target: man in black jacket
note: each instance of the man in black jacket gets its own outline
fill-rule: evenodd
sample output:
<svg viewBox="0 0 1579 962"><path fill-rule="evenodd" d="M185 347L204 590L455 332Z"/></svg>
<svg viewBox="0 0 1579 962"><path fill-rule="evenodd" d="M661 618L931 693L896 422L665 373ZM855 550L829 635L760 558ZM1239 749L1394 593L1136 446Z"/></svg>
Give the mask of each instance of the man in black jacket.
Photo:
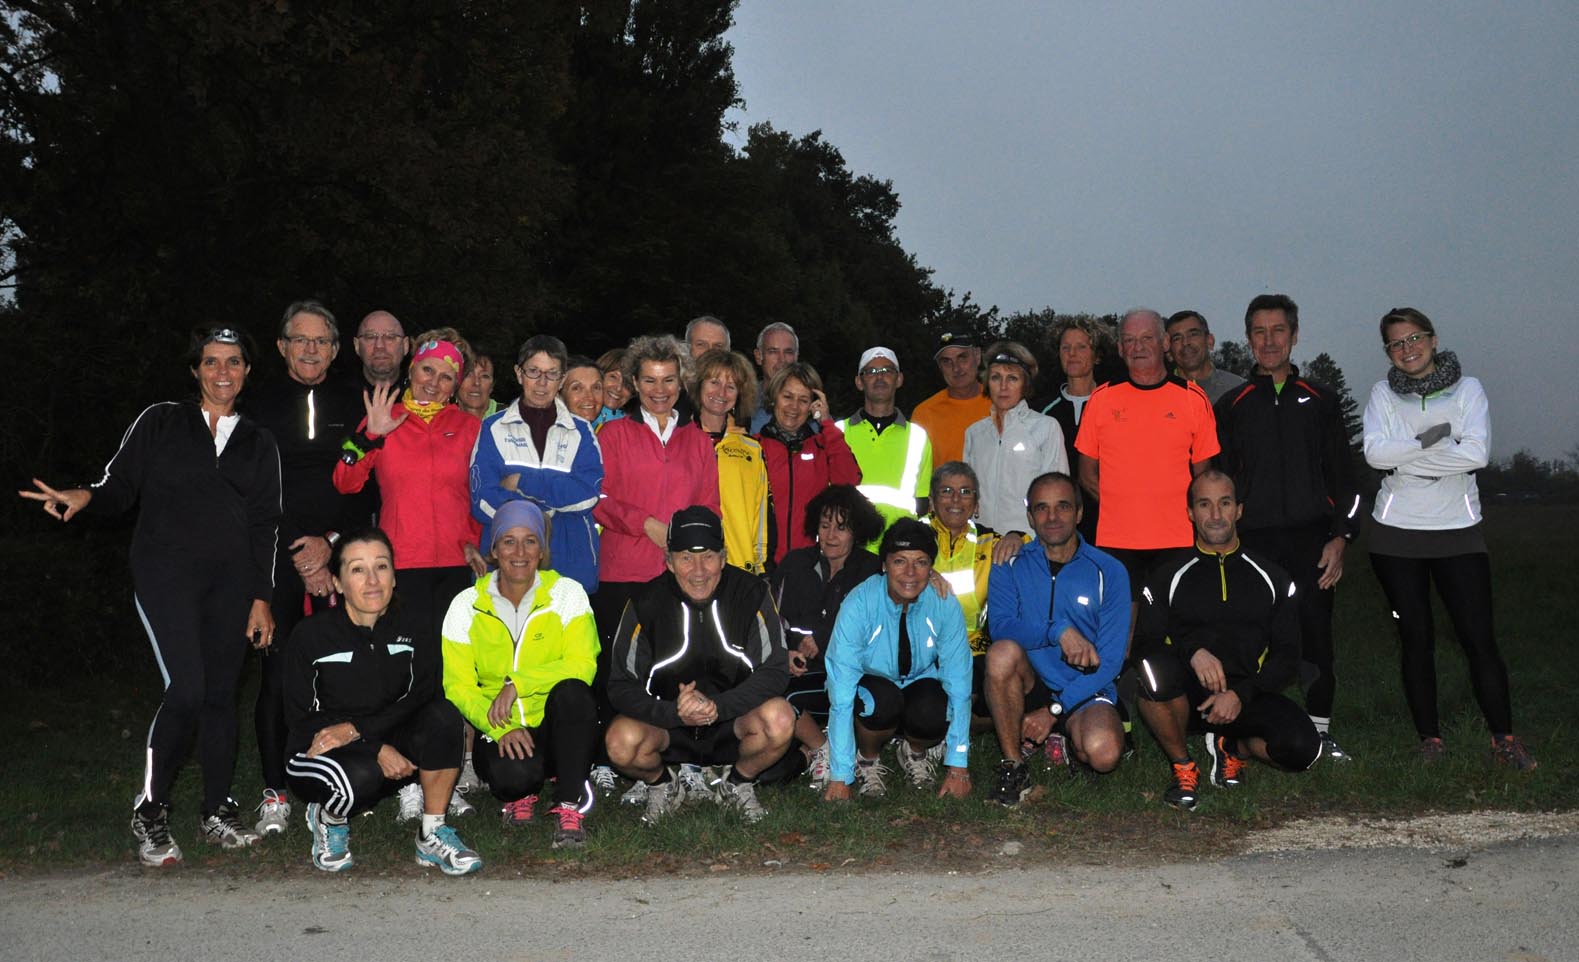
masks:
<svg viewBox="0 0 1579 962"><path fill-rule="evenodd" d="M648 786L644 820L652 823L680 807L687 791L666 767L667 763L732 764L728 773L710 786L714 801L738 809L747 820L756 821L766 814L755 795L755 779L788 751L795 721L793 709L782 696L789 677L781 624L765 581L725 563L722 525L718 516L706 507L692 506L675 513L669 527L665 572L642 587L628 603L613 638L608 696L617 714L605 737L612 766Z"/></svg>
<svg viewBox="0 0 1579 962"><path fill-rule="evenodd" d="M1215 406L1222 468L1232 476L1245 510L1240 532L1247 545L1272 559L1291 575L1297 587L1307 712L1323 738L1324 753L1335 761L1349 758L1329 732L1336 685L1332 623L1335 587L1342 576L1345 545L1359 529L1359 498L1336 390L1302 376L1290 359L1299 336L1298 305L1284 294L1266 294L1252 299L1245 314L1246 333L1256 364L1248 383L1224 395Z"/></svg>
<svg viewBox="0 0 1579 962"><path fill-rule="evenodd" d="M1134 641L1139 660L1141 714L1170 760L1174 779L1164 795L1166 803L1188 811L1196 806L1199 771L1185 746L1189 714L1194 710L1205 723L1212 783L1227 788L1241 785L1249 756L1289 772L1307 769L1320 756L1321 738L1305 713L1280 691L1293 679L1300 655L1296 589L1289 576L1263 555L1243 548L1235 526L1243 510L1229 476L1211 469L1195 478L1189 489L1188 513L1195 531L1195 544L1157 565L1143 593Z"/></svg>
<svg viewBox="0 0 1579 962"><path fill-rule="evenodd" d="M352 384L329 374L341 340L332 312L315 300L290 303L283 314L277 347L284 360L286 377L276 377L249 398L244 411L272 433L279 448L283 507L275 565L275 589L271 606L279 641L265 653L254 717L264 786L256 829L261 834L285 833L291 812L285 784L286 732L281 672L285 647L293 629L306 614L327 609L332 592L331 575L327 565L333 543L340 533L365 527L371 523L371 509L362 496L343 496L333 487L332 474L344 438L354 430L363 415L363 406Z"/></svg>

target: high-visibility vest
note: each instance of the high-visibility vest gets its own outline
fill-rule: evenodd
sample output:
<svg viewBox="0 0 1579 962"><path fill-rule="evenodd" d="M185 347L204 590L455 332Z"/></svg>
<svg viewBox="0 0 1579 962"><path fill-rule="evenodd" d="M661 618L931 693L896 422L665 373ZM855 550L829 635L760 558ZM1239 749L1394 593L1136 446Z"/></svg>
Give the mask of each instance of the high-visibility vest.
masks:
<svg viewBox="0 0 1579 962"><path fill-rule="evenodd" d="M895 423L879 434L870 428L863 412L859 412L837 423L861 468L862 482L857 489L877 507L888 525L901 517L915 517L916 499L926 497L931 479L931 448L929 438L923 428L899 414Z"/></svg>

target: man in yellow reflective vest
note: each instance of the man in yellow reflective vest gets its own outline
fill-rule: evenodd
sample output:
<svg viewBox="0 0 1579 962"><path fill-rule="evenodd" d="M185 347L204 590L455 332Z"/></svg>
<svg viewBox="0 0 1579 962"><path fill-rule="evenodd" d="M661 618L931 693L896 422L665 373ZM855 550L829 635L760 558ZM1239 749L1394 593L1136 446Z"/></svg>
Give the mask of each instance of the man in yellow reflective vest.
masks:
<svg viewBox="0 0 1579 962"><path fill-rule="evenodd" d="M837 423L863 472L859 489L878 509L885 519L885 528L899 518L925 515L932 467L931 443L925 430L898 411L895 404L897 392L904 382L895 351L878 345L862 353L854 382L863 395L863 408Z"/></svg>

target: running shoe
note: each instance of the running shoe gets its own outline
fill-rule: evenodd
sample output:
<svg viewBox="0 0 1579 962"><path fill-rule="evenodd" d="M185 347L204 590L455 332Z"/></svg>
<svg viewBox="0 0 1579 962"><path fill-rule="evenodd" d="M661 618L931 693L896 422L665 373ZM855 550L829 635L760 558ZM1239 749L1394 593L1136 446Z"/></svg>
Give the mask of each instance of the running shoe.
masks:
<svg viewBox="0 0 1579 962"><path fill-rule="evenodd" d="M416 782L412 782L400 788L397 792L398 809L396 815L396 823L406 823L420 818L423 813L424 801L421 785Z"/></svg>
<svg viewBox="0 0 1579 962"><path fill-rule="evenodd" d="M554 806L550 811L556 821L551 847L555 849L583 846L585 842L584 814L574 803L562 802Z"/></svg>
<svg viewBox="0 0 1579 962"><path fill-rule="evenodd" d="M481 857L462 842L453 828L447 825L439 825L430 835L418 837L415 850L417 865L438 867L444 874L452 876L466 875L481 870L483 863Z"/></svg>
<svg viewBox="0 0 1579 962"><path fill-rule="evenodd" d="M1206 748L1211 759L1210 780L1213 785L1225 788L1239 787L1243 784L1245 776L1245 761L1227 749L1227 740L1225 736L1208 732L1206 739Z"/></svg>
<svg viewBox="0 0 1579 962"><path fill-rule="evenodd" d="M652 825L676 811L683 805L686 797L686 789L677 777L672 777L659 784L646 784L645 807L642 822Z"/></svg>
<svg viewBox="0 0 1579 962"><path fill-rule="evenodd" d="M1200 773L1197 765L1192 759L1182 763L1171 763L1172 775L1172 782L1162 798L1166 804L1184 811L1192 811L1196 806L1198 799L1198 789Z"/></svg>
<svg viewBox="0 0 1579 962"><path fill-rule="evenodd" d="M1517 736L1510 734L1492 737L1491 759L1495 764L1511 768L1517 771L1531 771L1538 767L1538 762L1528 751Z"/></svg>
<svg viewBox="0 0 1579 962"><path fill-rule="evenodd" d="M866 759L857 754L855 770L858 794L862 797L883 798L887 793L884 777L891 772L878 758Z"/></svg>
<svg viewBox="0 0 1579 962"><path fill-rule="evenodd" d="M501 810L502 822L507 827L518 827L526 825L534 821L535 807L540 797L534 794L512 801L503 803Z"/></svg>
<svg viewBox="0 0 1579 962"><path fill-rule="evenodd" d="M1417 751L1421 761L1427 764L1434 764L1446 760L1447 752L1443 739L1439 737L1428 737L1420 740Z"/></svg>
<svg viewBox="0 0 1579 962"><path fill-rule="evenodd" d="M811 787L815 792L821 793L825 788L829 778L830 766L829 744L825 741L821 746L813 750L811 754L808 767Z"/></svg>
<svg viewBox="0 0 1579 962"><path fill-rule="evenodd" d="M1321 732L1320 736L1321 740L1321 754L1334 762L1347 762L1352 761L1352 757L1335 739L1329 732Z"/></svg>
<svg viewBox="0 0 1579 962"><path fill-rule="evenodd" d="M455 787L456 791L464 795L483 787L483 783L476 773L473 762L472 752L465 753L463 764Z"/></svg>
<svg viewBox="0 0 1579 962"><path fill-rule="evenodd" d="M636 806L646 805L649 793L649 785L645 782L638 779L620 797L620 804Z"/></svg>
<svg viewBox="0 0 1579 962"><path fill-rule="evenodd" d="M721 806L737 810L746 823L756 823L766 816L767 811L761 804L756 795L754 782L733 782L726 776L715 781L712 788L715 797Z"/></svg>
<svg viewBox="0 0 1579 962"><path fill-rule="evenodd" d="M914 751L905 739L900 738L896 748L896 756L898 767L916 788L927 788L935 783L938 763L942 757L942 743L920 752Z"/></svg>
<svg viewBox="0 0 1579 962"><path fill-rule="evenodd" d="M272 789L264 789L262 801L257 809L259 817L254 827L255 831L261 836L285 833L291 814L291 806L285 792Z"/></svg>
<svg viewBox="0 0 1579 962"><path fill-rule="evenodd" d="M448 815L456 817L464 817L475 815L477 810L458 790L453 791L448 806Z"/></svg>
<svg viewBox="0 0 1579 962"><path fill-rule="evenodd" d="M134 809L131 825L132 833L139 843L139 857L142 864L152 867L162 867L177 864L182 860L182 852L170 833L167 807L149 804Z"/></svg>
<svg viewBox="0 0 1579 962"><path fill-rule="evenodd" d="M1025 763L1005 759L1000 762L996 774L995 784L986 797L988 802L1011 808L1017 807L1031 791L1032 786L1029 771Z"/></svg>
<svg viewBox="0 0 1579 962"><path fill-rule="evenodd" d="M609 765L594 765L590 771L590 780L595 790L600 794L606 796L612 793L617 787L617 775ZM644 784L638 780L637 785Z"/></svg>
<svg viewBox="0 0 1579 962"><path fill-rule="evenodd" d="M233 800L227 800L213 812L200 818L201 837L207 843L220 845L223 849L236 849L248 847L260 840L261 835L241 822L238 808Z"/></svg>
<svg viewBox="0 0 1579 962"><path fill-rule="evenodd" d="M352 867L353 859L349 846L349 828L345 822L331 823L324 818L321 804L311 803L306 808L306 822L312 838L311 856L313 865L320 870L328 872L340 872Z"/></svg>
<svg viewBox="0 0 1579 962"><path fill-rule="evenodd" d="M720 801L711 788L713 777L709 771L696 764L685 763L679 766L677 777L683 788L686 801Z"/></svg>

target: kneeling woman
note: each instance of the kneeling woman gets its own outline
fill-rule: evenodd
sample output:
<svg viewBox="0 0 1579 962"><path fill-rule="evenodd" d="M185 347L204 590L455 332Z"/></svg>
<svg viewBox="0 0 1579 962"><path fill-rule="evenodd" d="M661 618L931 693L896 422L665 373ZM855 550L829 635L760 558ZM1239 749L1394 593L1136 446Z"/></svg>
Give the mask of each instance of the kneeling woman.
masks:
<svg viewBox="0 0 1579 962"><path fill-rule="evenodd" d="M503 821L508 827L530 823L546 778L555 778L553 815L556 821L553 848L583 844L583 820L594 800L588 779L599 731L591 686L600 644L587 595L579 583L546 568L548 537L543 511L529 501L508 501L493 516L491 552L499 566L453 600L442 627L445 695L484 737L472 754L476 772L502 804Z"/></svg>
<svg viewBox="0 0 1579 962"><path fill-rule="evenodd" d="M913 519L901 519L891 526L880 544L884 576L869 578L848 595L841 608L826 655L827 687L830 704L828 731L830 778L822 796L827 802L848 799L852 780L862 796L879 797L887 793L878 752L896 733L902 735L897 748L898 763L915 786L926 787L934 781L939 759L948 767L938 794L964 798L970 791L968 764L971 689L971 655L960 604L954 597L944 598L927 589L937 551L936 536L928 525Z"/></svg>
<svg viewBox="0 0 1579 962"><path fill-rule="evenodd" d="M289 790L306 801L314 866L326 871L343 871L352 865L347 817L370 809L415 776L423 797L423 814L416 847L417 864L438 867L447 875L464 875L481 869L482 861L444 821L462 760L464 724L459 712L438 692L439 645L426 631L426 620L394 605L395 563L388 536L376 529L344 537L333 550L330 563L336 589L345 605L303 621L291 636L285 682L286 710L289 728L287 775Z"/></svg>

